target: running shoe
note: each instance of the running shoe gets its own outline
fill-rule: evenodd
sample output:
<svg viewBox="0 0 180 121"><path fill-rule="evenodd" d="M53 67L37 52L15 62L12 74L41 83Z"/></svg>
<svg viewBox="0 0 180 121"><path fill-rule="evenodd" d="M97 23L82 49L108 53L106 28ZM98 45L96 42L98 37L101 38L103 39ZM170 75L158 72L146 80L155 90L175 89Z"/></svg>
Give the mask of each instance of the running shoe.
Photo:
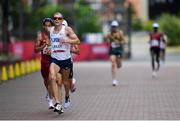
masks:
<svg viewBox="0 0 180 121"><path fill-rule="evenodd" d="M65 101L64 106L65 109L69 108L71 103L70 104L70 100L69 96L67 97L65 97Z"/></svg>
<svg viewBox="0 0 180 121"><path fill-rule="evenodd" d="M154 71L153 70L152 77L155 78L157 77L157 73Z"/></svg>
<svg viewBox="0 0 180 121"><path fill-rule="evenodd" d="M113 84L111 85L116 86L118 85L118 81L117 80L113 80Z"/></svg>
<svg viewBox="0 0 180 121"><path fill-rule="evenodd" d="M61 104L57 103L54 105L54 112L56 112L60 114L62 114L64 112Z"/></svg>
<svg viewBox="0 0 180 121"><path fill-rule="evenodd" d="M49 99L48 101L49 109L54 109L53 99Z"/></svg>

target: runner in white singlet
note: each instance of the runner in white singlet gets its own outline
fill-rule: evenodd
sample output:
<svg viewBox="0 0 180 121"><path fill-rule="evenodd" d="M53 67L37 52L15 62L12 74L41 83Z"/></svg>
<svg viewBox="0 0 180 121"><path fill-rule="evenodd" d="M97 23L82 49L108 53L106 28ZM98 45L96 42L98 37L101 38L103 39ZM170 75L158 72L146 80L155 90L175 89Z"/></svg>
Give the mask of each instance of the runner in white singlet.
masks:
<svg viewBox="0 0 180 121"><path fill-rule="evenodd" d="M59 90L59 85L57 81L56 80L56 75L57 73L61 73L62 75L62 80L65 87L65 90L68 91L70 90L69 75L70 71L71 59L71 55L70 51L71 45L76 44L80 44L80 41L77 36L72 29L72 28L64 26L62 24L63 17L61 13L55 13L54 16L54 28L53 26L50 30L51 48L51 60L49 77L51 81L51 85L54 99L56 103L55 106L54 112L58 112L59 114L63 113L62 106L62 101ZM65 96L67 97L65 98L69 100L69 96Z"/></svg>

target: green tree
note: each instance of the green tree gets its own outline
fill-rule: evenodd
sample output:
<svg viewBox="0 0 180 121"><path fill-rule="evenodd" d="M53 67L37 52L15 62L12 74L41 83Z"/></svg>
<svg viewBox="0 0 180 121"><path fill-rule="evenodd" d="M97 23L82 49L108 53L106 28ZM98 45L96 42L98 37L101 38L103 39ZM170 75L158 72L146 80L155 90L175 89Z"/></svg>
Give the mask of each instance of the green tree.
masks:
<svg viewBox="0 0 180 121"><path fill-rule="evenodd" d="M173 46L180 45L180 18L179 18L176 16L167 14L163 14L160 18L159 20L161 32L162 31L167 35L169 42L168 40L168 45Z"/></svg>
<svg viewBox="0 0 180 121"><path fill-rule="evenodd" d="M87 4L82 1L79 1L74 4L74 12L76 24L75 25L77 32L77 33L81 38L83 34L88 33L92 33L101 32L102 30L100 23L98 19L98 16L95 11L90 8L89 4Z"/></svg>
<svg viewBox="0 0 180 121"><path fill-rule="evenodd" d="M42 26L42 21L44 17L52 17L55 12L61 12L66 20L67 20L69 25L74 29L79 36L80 37L85 33L99 32L101 31L101 27L100 22L99 22L97 13L93 10L91 8L88 4L84 4L84 1L78 1L74 3L74 7L72 8L66 8L60 4L50 4L49 5L48 0L33 0L33 2L32 6L26 5L24 5L24 3L16 1L17 0L12 0L11 3L12 5L10 9L10 13L13 21L13 29L11 33L15 36L20 38L21 39L31 39L36 37L36 32L40 30ZM23 9L18 9L21 8Z"/></svg>
<svg viewBox="0 0 180 121"><path fill-rule="evenodd" d="M33 14L34 13L33 15L32 13L32 19L31 23L32 27L36 30L40 30L42 25L42 22L43 18L48 17L52 17L54 13L58 11L62 11L62 6L50 4L51 5L46 5L34 10Z"/></svg>
<svg viewBox="0 0 180 121"><path fill-rule="evenodd" d="M61 5L53 4L47 4L34 10L33 15L32 13L32 18L31 23L32 27L37 31L41 29L42 23L43 18L47 17L51 17L52 18L54 13L56 12L60 12L62 13L64 18L68 20L72 20L72 12L70 10L66 9Z"/></svg>

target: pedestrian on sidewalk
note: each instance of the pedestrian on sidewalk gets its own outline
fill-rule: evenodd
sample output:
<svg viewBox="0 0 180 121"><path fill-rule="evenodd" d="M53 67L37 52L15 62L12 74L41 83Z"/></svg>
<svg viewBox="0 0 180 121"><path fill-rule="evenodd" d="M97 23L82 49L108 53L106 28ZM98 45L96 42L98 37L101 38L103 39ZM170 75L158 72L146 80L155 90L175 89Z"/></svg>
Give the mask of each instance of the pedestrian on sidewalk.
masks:
<svg viewBox="0 0 180 121"><path fill-rule="evenodd" d="M105 40L109 43L110 47L109 48L109 52L111 64L112 81L112 85L114 86L118 85L117 74L118 69L120 69L122 65L123 50L123 46L125 43L125 39L122 31L118 29L119 26L118 21L114 20L111 23L111 31L105 38Z"/></svg>
<svg viewBox="0 0 180 121"><path fill-rule="evenodd" d="M163 35L163 33L159 32L159 24L157 23L153 23L153 31L149 33L150 41L149 39L150 51L151 59L152 71L153 71L152 75L153 77L157 77L157 71L159 70L160 66L160 52L161 48L160 47L160 43L164 40Z"/></svg>

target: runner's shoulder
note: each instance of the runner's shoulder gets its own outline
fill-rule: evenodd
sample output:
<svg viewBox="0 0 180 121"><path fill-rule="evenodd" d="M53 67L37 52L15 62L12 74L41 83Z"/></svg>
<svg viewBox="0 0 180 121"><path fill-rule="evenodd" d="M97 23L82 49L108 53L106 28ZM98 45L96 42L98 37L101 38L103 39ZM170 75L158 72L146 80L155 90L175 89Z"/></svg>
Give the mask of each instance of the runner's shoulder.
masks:
<svg viewBox="0 0 180 121"><path fill-rule="evenodd" d="M65 26L65 30L69 32L70 31L72 31L72 28L69 26Z"/></svg>

